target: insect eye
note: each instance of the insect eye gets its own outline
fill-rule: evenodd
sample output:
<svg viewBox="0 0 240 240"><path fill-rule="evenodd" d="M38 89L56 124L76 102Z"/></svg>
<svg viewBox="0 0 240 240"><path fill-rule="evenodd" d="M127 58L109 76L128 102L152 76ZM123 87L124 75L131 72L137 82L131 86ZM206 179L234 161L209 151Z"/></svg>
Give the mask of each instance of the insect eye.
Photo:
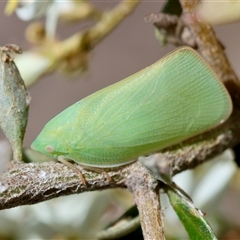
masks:
<svg viewBox="0 0 240 240"><path fill-rule="evenodd" d="M48 144L45 148L48 153L53 153L55 150L53 146L49 145Z"/></svg>

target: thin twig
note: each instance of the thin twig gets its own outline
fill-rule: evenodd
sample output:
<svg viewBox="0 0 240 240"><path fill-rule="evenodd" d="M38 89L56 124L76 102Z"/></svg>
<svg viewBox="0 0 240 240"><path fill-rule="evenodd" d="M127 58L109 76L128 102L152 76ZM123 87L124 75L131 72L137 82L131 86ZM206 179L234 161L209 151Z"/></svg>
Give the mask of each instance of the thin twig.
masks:
<svg viewBox="0 0 240 240"><path fill-rule="evenodd" d="M45 58L46 58L49 63L48 66L41 75L41 76L47 73L61 69L66 71L83 69L87 68L90 53L95 46L109 34L131 13L132 13L137 6L140 2L140 0L129 1L127 0L122 0L119 4L112 9L108 11L103 12L99 18L99 21L94 25L92 27L81 32L76 33L70 37L62 41L49 41L49 39L45 39L41 45L31 51L35 52ZM28 87L33 84L39 79L35 78L28 82Z"/></svg>
<svg viewBox="0 0 240 240"><path fill-rule="evenodd" d="M161 240L165 239L164 234L163 226L164 226L163 222L163 218L161 208L159 194L159 186L157 180L153 179L142 166L130 173L126 182L129 190L133 193L136 205L137 205L140 217L140 220L144 238L146 240Z"/></svg>

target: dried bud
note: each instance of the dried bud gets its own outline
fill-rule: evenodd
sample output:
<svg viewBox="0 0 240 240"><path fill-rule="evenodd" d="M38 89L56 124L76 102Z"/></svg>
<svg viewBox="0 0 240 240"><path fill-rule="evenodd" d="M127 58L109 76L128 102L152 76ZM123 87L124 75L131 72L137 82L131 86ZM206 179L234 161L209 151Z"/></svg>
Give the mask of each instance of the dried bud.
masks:
<svg viewBox="0 0 240 240"><path fill-rule="evenodd" d="M13 44L10 44L0 48L0 126L12 145L13 153L13 159L18 161L22 160L22 145L28 118L28 110L30 101L30 97L27 91L24 83L11 55L13 53L21 53L22 51L19 47Z"/></svg>

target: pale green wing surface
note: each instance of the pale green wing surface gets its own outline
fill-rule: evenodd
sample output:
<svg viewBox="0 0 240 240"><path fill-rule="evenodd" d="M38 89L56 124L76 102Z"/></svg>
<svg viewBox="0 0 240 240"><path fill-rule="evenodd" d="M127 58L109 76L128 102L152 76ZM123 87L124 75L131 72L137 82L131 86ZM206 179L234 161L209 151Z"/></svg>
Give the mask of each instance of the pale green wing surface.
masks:
<svg viewBox="0 0 240 240"><path fill-rule="evenodd" d="M202 58L191 48L185 47L179 49L168 55L151 66L119 82L93 94L68 108L49 122L35 141L32 146L39 151L46 153L44 149L48 143L55 148L53 156L62 155L82 164L101 167L122 165L135 159L139 156L149 154L184 140L212 128L225 120L230 114L232 110L232 104L229 96L225 88Z"/></svg>
<svg viewBox="0 0 240 240"><path fill-rule="evenodd" d="M84 120L83 128L79 129L74 136L75 141L71 146L72 154L82 155L80 159L87 158L93 164L105 165L120 164L135 157L155 151L176 143L207 130L219 124L228 117L231 111L231 101L224 87L209 67L199 56L197 53L189 48L182 48L167 56L151 66L118 83L106 88L99 92L86 98L79 102L78 120L84 112L87 116Z"/></svg>

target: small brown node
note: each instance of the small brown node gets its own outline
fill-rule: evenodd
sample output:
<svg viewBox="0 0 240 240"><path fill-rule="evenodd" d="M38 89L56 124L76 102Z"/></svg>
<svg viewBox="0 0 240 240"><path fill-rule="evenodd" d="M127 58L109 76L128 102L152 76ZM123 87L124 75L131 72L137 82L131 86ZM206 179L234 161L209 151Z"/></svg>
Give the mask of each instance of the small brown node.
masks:
<svg viewBox="0 0 240 240"><path fill-rule="evenodd" d="M23 54L21 53L23 52L21 48L15 44L6 44L6 45L2 47L2 51L6 52L10 52L19 54Z"/></svg>
<svg viewBox="0 0 240 240"><path fill-rule="evenodd" d="M14 58L14 56L11 56L11 53L15 53L20 54L23 52L21 48L18 46L14 44L8 44L4 46L1 48L2 54L3 52L2 60L5 62L12 62Z"/></svg>

